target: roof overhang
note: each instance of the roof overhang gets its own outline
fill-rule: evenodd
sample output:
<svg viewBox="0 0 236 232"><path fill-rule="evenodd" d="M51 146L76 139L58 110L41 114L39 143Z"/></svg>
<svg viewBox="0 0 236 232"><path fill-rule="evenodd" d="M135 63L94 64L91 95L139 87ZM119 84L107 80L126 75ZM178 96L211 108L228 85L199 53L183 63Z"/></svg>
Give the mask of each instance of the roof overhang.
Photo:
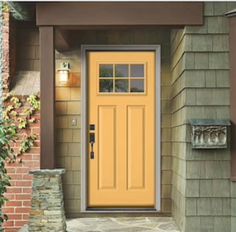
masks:
<svg viewBox="0 0 236 232"><path fill-rule="evenodd" d="M203 2L133 2L71 2L49 3L36 3L36 24L39 26L148 26L172 26L199 25L203 24Z"/></svg>

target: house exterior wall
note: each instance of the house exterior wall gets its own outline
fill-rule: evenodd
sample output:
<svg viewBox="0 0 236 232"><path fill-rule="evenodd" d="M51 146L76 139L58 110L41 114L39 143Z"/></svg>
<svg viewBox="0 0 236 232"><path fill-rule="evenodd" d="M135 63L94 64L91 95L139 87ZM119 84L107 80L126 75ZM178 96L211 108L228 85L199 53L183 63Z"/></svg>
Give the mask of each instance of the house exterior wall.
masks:
<svg viewBox="0 0 236 232"><path fill-rule="evenodd" d="M39 32L38 28L34 25L20 22L22 23L17 23L15 31L16 37L15 45L16 47L16 70L19 71L39 71L40 60L39 53Z"/></svg>
<svg viewBox="0 0 236 232"><path fill-rule="evenodd" d="M68 216L77 216L80 212L80 173L81 167L80 140L80 116L81 112L80 103L80 81L81 69L80 44L161 44L162 54L161 54L162 128L162 213L172 213L183 232L219 232L236 232L236 183L230 181L230 150L192 150L190 140L190 132L189 119L197 118L220 119L229 119L229 95L230 91L229 78L229 68L228 20L223 14L236 7L236 2L206 2L204 9L204 25L197 27L187 27L177 30L171 30L171 35L164 29L143 30L79 31L78 45L74 50L62 53L56 52L56 70L62 61L69 61L72 67L70 84L64 85L60 84L56 74L56 155L57 167L66 167L66 173L63 180L66 212ZM13 232L18 230L22 224L27 223L31 196L31 179L28 175L28 171L39 167L39 146L24 156L25 162L21 164L13 164L8 167L9 173L12 177L13 186L9 188L8 195L10 202L5 206L5 211L10 216L10 220L5 224L6 231ZM39 46L38 37L38 31L34 29L23 28L17 46L20 54L17 58L16 64L18 70L38 70L39 58L38 50ZM5 13L0 28L3 32L0 36L0 46L4 48L0 57L2 61L0 65L2 80L1 84L2 88L7 89L10 75L9 44L9 15ZM72 126L72 119L77 119L77 126ZM39 124L33 129L39 132Z"/></svg>
<svg viewBox="0 0 236 232"><path fill-rule="evenodd" d="M56 70L60 67L61 62L69 61L72 67L71 72L71 83L66 86L61 85L56 76L56 105L57 149L56 153L57 166L66 168L66 172L64 179L65 204L67 215L76 216L80 211L80 172L81 168L80 139L80 113L81 115L80 101L81 97L80 92L80 83L78 82L81 72L80 68L81 64L80 48L70 52L60 53L56 52ZM161 44L161 84L162 94L161 98L162 110L162 165L161 171L162 175L162 204L161 211L164 213L171 213L171 203L172 159L170 154L171 143L170 124L171 120L169 99L170 97L170 59L169 54L170 50L169 43L169 30L147 30L139 30L85 31L78 31L78 45L83 44L152 44ZM78 125L74 127L70 124L73 118L77 118Z"/></svg>
<svg viewBox="0 0 236 232"><path fill-rule="evenodd" d="M230 149L220 150L192 150L189 119L230 119L229 108L230 104L229 99L230 88L229 81L229 50L228 37L229 31L228 24L228 20L224 15L224 13L236 7L235 2L222 2L220 3L206 2L204 12L204 26L192 27L187 26L182 30L172 31L171 49L172 59L172 93L171 97L172 115L172 144L173 166L173 189L172 193L173 201L173 214L180 227L183 231L190 232L217 231L226 232L235 231L235 183L230 182Z"/></svg>
<svg viewBox="0 0 236 232"><path fill-rule="evenodd" d="M7 171L11 178L11 186L7 190L6 197L10 200L6 204L3 210L8 216L9 220L4 225L4 232L13 232L17 231L25 224L27 224L31 205L32 182L32 178L29 174L30 170L38 169L40 166L40 154L39 141L37 140L34 146L28 153L23 154L22 159L22 163L18 162L11 164L7 163ZM3 98L10 90L10 82L16 70L16 65L19 60L15 60L16 51L14 46L16 39L14 20L10 17L10 13L5 9L2 15L0 14L0 29L3 33L0 33L0 70L1 102L3 105ZM40 122L38 121L37 124L32 125L30 131L27 132L39 135ZM20 135L16 142L12 145L15 150L19 149L22 139L22 135ZM30 46L28 38L30 37L30 33L26 33L24 36L24 44ZM27 96L19 96L22 103L27 105L26 100ZM23 66L18 66L18 71L23 70L31 70L27 68L23 69ZM17 46L22 48L23 42L18 42ZM38 42L37 35L34 39L34 44ZM39 120L39 112L34 116ZM0 2L0 13L2 8L2 2ZM22 108L21 117L24 113L23 112L25 108ZM25 53L25 50L20 52Z"/></svg>

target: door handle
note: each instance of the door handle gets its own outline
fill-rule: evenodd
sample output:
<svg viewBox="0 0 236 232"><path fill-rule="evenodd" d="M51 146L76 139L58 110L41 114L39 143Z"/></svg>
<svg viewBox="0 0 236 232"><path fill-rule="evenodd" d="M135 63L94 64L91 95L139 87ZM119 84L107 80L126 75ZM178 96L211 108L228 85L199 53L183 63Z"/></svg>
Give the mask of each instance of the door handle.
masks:
<svg viewBox="0 0 236 232"><path fill-rule="evenodd" d="M94 153L93 148L95 141L95 133L94 132L90 132L89 134L89 138L90 148L91 146L90 151L90 159L94 159L94 155L95 157Z"/></svg>

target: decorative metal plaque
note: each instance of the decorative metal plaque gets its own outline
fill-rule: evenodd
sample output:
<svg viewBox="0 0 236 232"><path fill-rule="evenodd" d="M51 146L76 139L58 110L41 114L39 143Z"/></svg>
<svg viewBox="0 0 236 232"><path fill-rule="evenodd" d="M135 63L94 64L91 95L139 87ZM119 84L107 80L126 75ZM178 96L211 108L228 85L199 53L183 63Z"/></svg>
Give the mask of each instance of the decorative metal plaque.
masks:
<svg viewBox="0 0 236 232"><path fill-rule="evenodd" d="M228 128L230 124L228 120L204 120L200 119L202 120L192 120L190 121L192 128L191 141L192 139L192 147L195 149L214 149L227 148L228 142Z"/></svg>

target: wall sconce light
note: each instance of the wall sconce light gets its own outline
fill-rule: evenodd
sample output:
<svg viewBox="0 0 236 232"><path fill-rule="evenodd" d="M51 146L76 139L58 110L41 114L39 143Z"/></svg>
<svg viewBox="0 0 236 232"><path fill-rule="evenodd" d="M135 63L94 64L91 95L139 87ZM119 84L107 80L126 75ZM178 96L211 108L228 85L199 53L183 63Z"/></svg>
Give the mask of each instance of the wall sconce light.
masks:
<svg viewBox="0 0 236 232"><path fill-rule="evenodd" d="M62 64L61 62L61 67L59 70L58 68L59 80L61 83L67 83L69 79L70 70L70 66L69 62L63 62Z"/></svg>

